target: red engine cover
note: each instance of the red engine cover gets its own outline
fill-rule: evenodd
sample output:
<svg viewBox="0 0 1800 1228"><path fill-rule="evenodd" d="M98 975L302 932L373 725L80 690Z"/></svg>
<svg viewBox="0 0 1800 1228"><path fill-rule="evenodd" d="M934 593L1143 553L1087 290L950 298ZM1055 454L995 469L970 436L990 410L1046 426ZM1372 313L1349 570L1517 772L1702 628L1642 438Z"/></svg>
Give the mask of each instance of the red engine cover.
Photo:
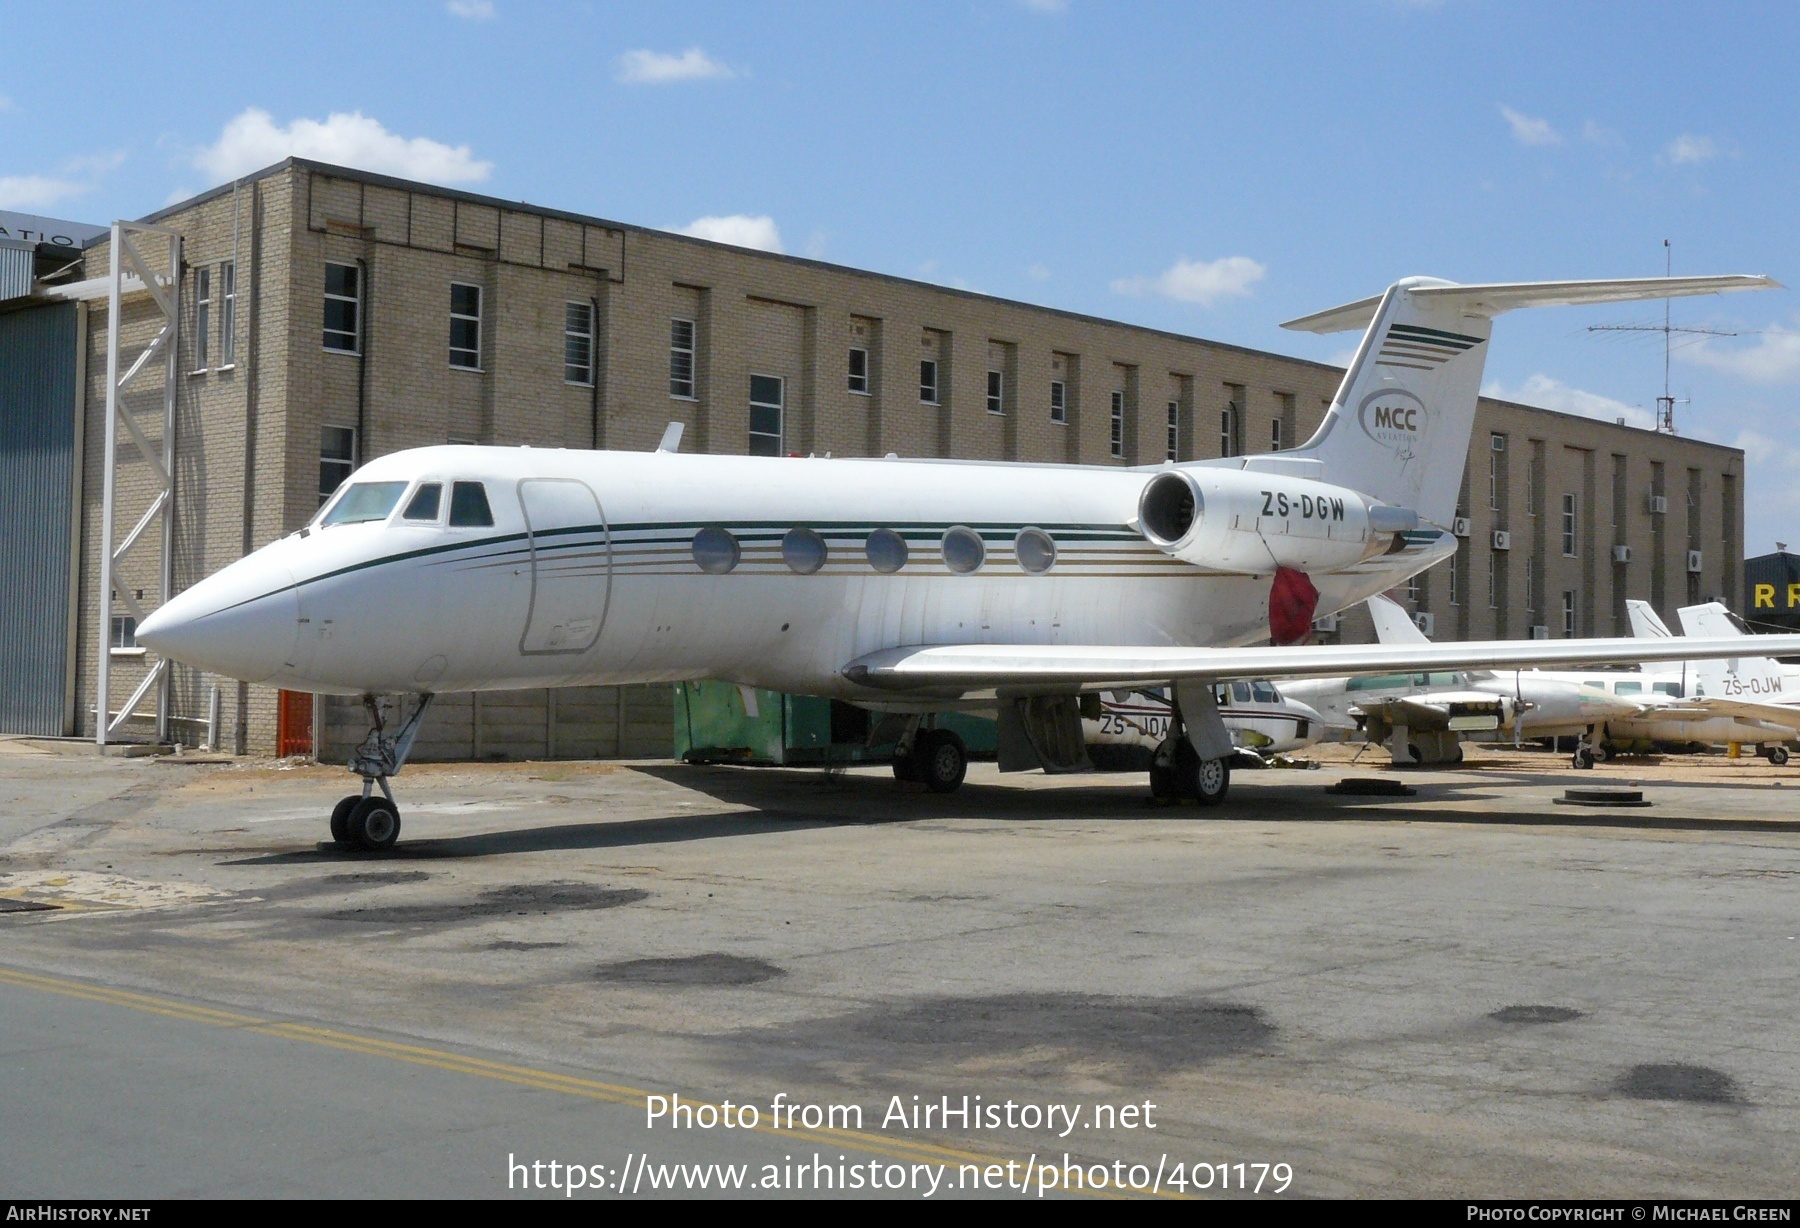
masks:
<svg viewBox="0 0 1800 1228"><path fill-rule="evenodd" d="M1284 566L1276 570L1269 601L1269 621L1272 642L1277 645L1295 644L1304 641L1310 633L1319 597L1318 591L1306 573Z"/></svg>

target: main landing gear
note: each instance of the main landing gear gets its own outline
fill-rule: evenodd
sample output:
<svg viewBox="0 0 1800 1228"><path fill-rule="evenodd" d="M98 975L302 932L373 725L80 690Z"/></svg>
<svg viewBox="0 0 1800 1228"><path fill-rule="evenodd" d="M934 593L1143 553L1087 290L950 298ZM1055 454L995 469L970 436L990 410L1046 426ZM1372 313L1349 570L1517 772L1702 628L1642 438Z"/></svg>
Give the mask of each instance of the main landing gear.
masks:
<svg viewBox="0 0 1800 1228"><path fill-rule="evenodd" d="M923 783L933 793L948 794L957 790L965 779L968 760L966 746L962 738L952 730L920 727L917 723L909 722L909 727L896 748L893 769L896 780Z"/></svg>
<svg viewBox="0 0 1800 1228"><path fill-rule="evenodd" d="M362 793L344 797L333 809L330 820L331 837L338 845L375 852L391 849L397 841L402 824L388 778L402 769L433 697L423 693L418 706L393 738L386 736L384 718L377 698L370 694L363 698L371 719L371 730L354 754L348 766L362 778Z"/></svg>
<svg viewBox="0 0 1800 1228"><path fill-rule="evenodd" d="M1164 740L1153 754L1149 774L1152 799L1159 804L1170 805L1183 798L1195 800L1201 806L1219 806L1225 801L1230 785L1230 765L1225 758L1203 759L1183 733L1174 733Z"/></svg>

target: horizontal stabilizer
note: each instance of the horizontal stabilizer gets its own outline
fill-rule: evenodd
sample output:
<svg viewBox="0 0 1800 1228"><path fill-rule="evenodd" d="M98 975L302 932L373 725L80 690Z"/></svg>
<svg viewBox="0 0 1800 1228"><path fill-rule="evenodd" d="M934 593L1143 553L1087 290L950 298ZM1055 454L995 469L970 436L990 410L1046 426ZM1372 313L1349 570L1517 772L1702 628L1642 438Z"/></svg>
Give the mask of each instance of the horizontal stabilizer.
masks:
<svg viewBox="0 0 1800 1228"><path fill-rule="evenodd" d="M1466 315L1490 317L1518 308L1656 299L1754 289L1781 288L1772 278L1755 275L1710 276L1512 283L1416 285L1408 292L1424 305L1457 310ZM1368 327L1383 298L1375 296L1283 323L1283 328L1325 334Z"/></svg>

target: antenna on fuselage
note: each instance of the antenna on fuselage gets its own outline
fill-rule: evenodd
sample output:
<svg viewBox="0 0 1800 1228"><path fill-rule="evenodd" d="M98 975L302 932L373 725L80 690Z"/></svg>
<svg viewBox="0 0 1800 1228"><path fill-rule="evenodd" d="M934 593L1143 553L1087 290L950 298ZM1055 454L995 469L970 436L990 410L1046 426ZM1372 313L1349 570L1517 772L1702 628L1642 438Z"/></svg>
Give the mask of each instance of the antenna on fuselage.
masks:
<svg viewBox="0 0 1800 1228"><path fill-rule="evenodd" d="M684 423L677 421L671 421L666 428L655 451L659 453L671 453L678 452L680 444L684 431Z"/></svg>

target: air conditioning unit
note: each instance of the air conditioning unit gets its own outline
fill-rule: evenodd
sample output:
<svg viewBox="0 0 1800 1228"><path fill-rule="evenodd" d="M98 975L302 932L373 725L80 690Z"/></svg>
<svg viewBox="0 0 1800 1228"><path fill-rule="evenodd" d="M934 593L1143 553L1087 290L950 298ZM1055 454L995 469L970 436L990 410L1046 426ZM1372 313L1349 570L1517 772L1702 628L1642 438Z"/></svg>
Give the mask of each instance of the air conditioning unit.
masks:
<svg viewBox="0 0 1800 1228"><path fill-rule="evenodd" d="M1433 613L1420 611L1414 614L1413 620L1420 632L1427 636L1435 634L1435 618Z"/></svg>
<svg viewBox="0 0 1800 1228"><path fill-rule="evenodd" d="M1496 551L1510 551L1510 531L1496 530L1492 534L1492 548Z"/></svg>
<svg viewBox="0 0 1800 1228"><path fill-rule="evenodd" d="M1655 495L1647 496L1646 507L1648 514L1655 515L1666 515L1668 508L1668 501L1665 496Z"/></svg>
<svg viewBox="0 0 1800 1228"><path fill-rule="evenodd" d="M1534 640L1547 640L1550 638L1549 629L1546 625L1534 625L1531 627L1530 638Z"/></svg>
<svg viewBox="0 0 1800 1228"><path fill-rule="evenodd" d="M1628 564L1632 557L1632 548L1628 545L1614 545L1611 549L1612 561L1616 564Z"/></svg>
<svg viewBox="0 0 1800 1228"><path fill-rule="evenodd" d="M1453 535L1459 538L1467 538L1471 536L1471 523L1468 517L1456 517L1453 521Z"/></svg>
<svg viewBox="0 0 1800 1228"><path fill-rule="evenodd" d="M1703 555L1701 550L1688 550L1687 555L1687 565L1686 569L1689 574L1700 574L1703 569Z"/></svg>
<svg viewBox="0 0 1800 1228"><path fill-rule="evenodd" d="M1312 622L1313 630L1323 633L1335 633L1338 628L1338 614L1332 613L1321 616Z"/></svg>

